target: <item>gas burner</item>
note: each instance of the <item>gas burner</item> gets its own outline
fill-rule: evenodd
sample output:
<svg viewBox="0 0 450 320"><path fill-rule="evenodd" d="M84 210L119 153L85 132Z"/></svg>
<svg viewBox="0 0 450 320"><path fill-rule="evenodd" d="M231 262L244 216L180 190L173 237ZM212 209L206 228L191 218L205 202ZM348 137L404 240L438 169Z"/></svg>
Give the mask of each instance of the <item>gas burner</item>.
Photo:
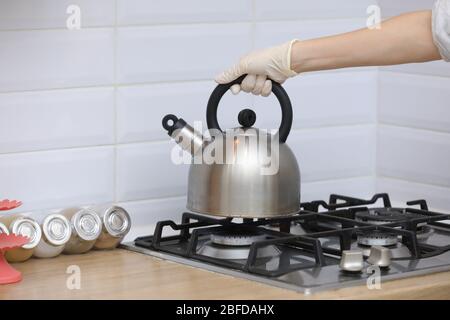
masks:
<svg viewBox="0 0 450 320"><path fill-rule="evenodd" d="M357 241L359 245L366 246L392 246L397 244L398 242L398 237L397 235L384 232L376 230L365 233L359 234L357 237Z"/></svg>
<svg viewBox="0 0 450 320"><path fill-rule="evenodd" d="M387 223L406 221L415 218L421 217L420 215L408 212L404 209L396 208L371 208L363 211L359 211L355 213L356 220L376 225L379 225Z"/></svg>
<svg viewBox="0 0 450 320"><path fill-rule="evenodd" d="M253 242L262 241L268 239L268 235L253 232L237 230L233 231L228 230L218 233L210 234L210 241L208 241L198 249L197 253L202 255L219 259L232 260L236 260L247 259L250 251L250 247ZM258 250L257 254L257 258L261 258L278 256L280 252L278 248L273 245L269 245Z"/></svg>
<svg viewBox="0 0 450 320"><path fill-rule="evenodd" d="M420 229L419 227L416 233L416 237L418 241L426 241L434 232L434 231L431 227L427 226L422 226Z"/></svg>
<svg viewBox="0 0 450 320"><path fill-rule="evenodd" d="M253 242L260 241L267 239L267 236L263 234L259 234L247 232L240 232L237 231L233 232L224 232L210 235L211 243L218 245L239 247L244 246L250 246Z"/></svg>
<svg viewBox="0 0 450 320"><path fill-rule="evenodd" d="M197 251L197 254L217 259L230 260L243 260L248 258L250 250L250 246L235 246L219 245L214 243L210 241L201 246ZM269 245L257 251L257 258L271 258L276 257L280 254L280 250L274 245Z"/></svg>

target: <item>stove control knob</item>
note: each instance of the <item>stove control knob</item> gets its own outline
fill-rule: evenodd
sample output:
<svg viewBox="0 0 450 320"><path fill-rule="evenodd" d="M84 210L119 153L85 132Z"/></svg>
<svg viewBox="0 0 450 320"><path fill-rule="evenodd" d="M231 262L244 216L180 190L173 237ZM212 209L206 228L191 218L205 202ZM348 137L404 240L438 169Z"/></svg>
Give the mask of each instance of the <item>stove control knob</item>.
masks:
<svg viewBox="0 0 450 320"><path fill-rule="evenodd" d="M370 250L370 254L367 260L371 265L377 266L381 268L385 268L389 267L391 263L392 253L390 249L382 246L372 246Z"/></svg>
<svg viewBox="0 0 450 320"><path fill-rule="evenodd" d="M364 266L363 252L360 250L344 250L342 253L341 257L340 266L341 270L348 272L356 273L362 271Z"/></svg>

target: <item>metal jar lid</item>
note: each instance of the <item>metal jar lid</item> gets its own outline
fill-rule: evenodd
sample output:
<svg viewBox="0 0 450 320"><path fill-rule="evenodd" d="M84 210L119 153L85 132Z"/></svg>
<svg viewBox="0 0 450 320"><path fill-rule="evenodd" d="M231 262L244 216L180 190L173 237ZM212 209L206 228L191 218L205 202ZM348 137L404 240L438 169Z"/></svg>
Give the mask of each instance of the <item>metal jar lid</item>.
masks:
<svg viewBox="0 0 450 320"><path fill-rule="evenodd" d="M27 249L31 249L37 246L40 241L42 236L42 232L40 227L38 223L32 219L26 218L18 218L11 223L10 227L13 234L20 235L27 237L30 239L28 243L22 246L22 248Z"/></svg>
<svg viewBox="0 0 450 320"><path fill-rule="evenodd" d="M101 232L102 227L102 223L100 218L93 210L87 209L81 209L73 215L71 219L72 224L74 229L79 237L84 240L89 241L96 240L99 236Z"/></svg>
<svg viewBox="0 0 450 320"><path fill-rule="evenodd" d="M0 233L4 233L8 235L9 235L9 231L6 225L2 223L0 223Z"/></svg>
<svg viewBox="0 0 450 320"><path fill-rule="evenodd" d="M63 245L68 242L71 236L71 226L69 220L64 216L60 214L55 213L47 216L44 220L42 226L43 232L48 242L56 246Z"/></svg>
<svg viewBox="0 0 450 320"><path fill-rule="evenodd" d="M117 206L112 206L105 211L103 217L103 223L107 232L114 237L121 237L128 233L131 227L131 220L129 215L127 211L121 207Z"/></svg>

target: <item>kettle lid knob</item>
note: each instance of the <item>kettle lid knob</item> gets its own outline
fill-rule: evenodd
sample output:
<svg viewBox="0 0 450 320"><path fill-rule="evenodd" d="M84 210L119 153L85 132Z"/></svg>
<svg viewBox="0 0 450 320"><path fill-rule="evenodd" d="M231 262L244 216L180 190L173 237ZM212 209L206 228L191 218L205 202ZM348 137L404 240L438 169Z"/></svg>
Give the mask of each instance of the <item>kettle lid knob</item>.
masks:
<svg viewBox="0 0 450 320"><path fill-rule="evenodd" d="M256 121L256 115L254 111L250 109L244 109L240 111L238 115L238 121L241 126L245 128L249 128L249 127L253 126Z"/></svg>

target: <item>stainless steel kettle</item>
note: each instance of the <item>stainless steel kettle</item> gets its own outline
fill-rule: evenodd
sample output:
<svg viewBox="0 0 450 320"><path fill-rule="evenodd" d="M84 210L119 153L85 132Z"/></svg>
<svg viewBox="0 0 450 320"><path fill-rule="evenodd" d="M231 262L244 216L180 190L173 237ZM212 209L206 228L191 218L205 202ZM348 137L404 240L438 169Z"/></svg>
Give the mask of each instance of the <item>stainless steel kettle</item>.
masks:
<svg viewBox="0 0 450 320"><path fill-rule="evenodd" d="M272 91L279 101L282 112L281 124L276 134L250 127L255 123L256 115L252 110L246 109L239 112L238 121L242 126L223 132L220 127L217 120L217 109L221 98L233 84L242 83L243 76L230 83L218 85L211 94L207 107L207 123L211 138L207 140L203 138L202 134L196 131L182 119L170 114L164 117L162 123L170 136L184 149L191 153L193 160L190 166L188 188L187 208L194 212L218 216L250 218L268 218L284 216L294 214L300 210L300 171L294 154L285 142L291 129L293 112L290 100L286 92L279 83L272 81ZM226 153L226 161L196 161L204 156L219 153ZM271 161L275 162L278 170L269 173L267 160L261 154L267 154Z"/></svg>

